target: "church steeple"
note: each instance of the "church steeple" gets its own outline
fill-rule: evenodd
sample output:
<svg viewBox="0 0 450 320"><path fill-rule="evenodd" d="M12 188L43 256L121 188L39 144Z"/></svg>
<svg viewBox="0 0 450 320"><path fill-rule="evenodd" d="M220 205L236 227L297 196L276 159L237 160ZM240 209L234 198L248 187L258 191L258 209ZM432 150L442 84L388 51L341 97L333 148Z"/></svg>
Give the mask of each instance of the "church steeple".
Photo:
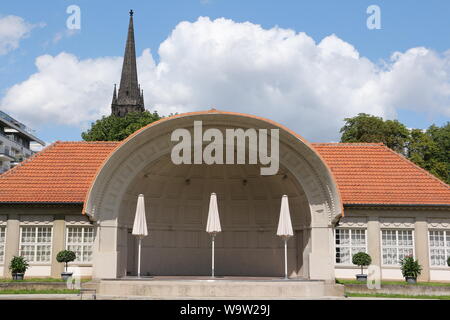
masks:
<svg viewBox="0 0 450 320"><path fill-rule="evenodd" d="M130 17L127 40L126 45L122 69L120 85L118 92L117 98L114 97L116 93L116 88L114 91L113 101L111 106L113 114L119 117L123 117L130 112L141 112L145 111L143 100L143 96L138 83L135 47L134 33L133 16L133 10L130 10Z"/></svg>
<svg viewBox="0 0 450 320"><path fill-rule="evenodd" d="M113 97L112 101L112 105L117 104L117 95L116 84L114 84Z"/></svg>

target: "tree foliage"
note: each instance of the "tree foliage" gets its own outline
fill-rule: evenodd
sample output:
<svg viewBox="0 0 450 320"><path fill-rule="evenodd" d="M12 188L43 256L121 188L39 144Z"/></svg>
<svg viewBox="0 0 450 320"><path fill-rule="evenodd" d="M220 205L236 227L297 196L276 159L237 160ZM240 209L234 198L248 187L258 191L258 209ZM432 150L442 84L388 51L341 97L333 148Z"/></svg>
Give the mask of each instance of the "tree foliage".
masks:
<svg viewBox="0 0 450 320"><path fill-rule="evenodd" d="M367 266L371 264L372 260L369 254L368 254L364 252L359 252L352 256L352 262L354 265L361 266Z"/></svg>
<svg viewBox="0 0 450 320"><path fill-rule="evenodd" d="M139 129L161 118L157 112L150 113L148 110L143 112L135 112L129 113L124 117L117 117L113 115L103 117L92 124L90 129L82 133L83 140L88 141L121 141Z"/></svg>
<svg viewBox="0 0 450 320"><path fill-rule="evenodd" d="M407 128L397 120L390 120L384 121L382 118L363 113L361 113L352 118L345 118L345 126L339 131L342 133L341 142L373 142L379 142L383 143L390 148L400 153L403 153L407 143L408 142L409 132Z"/></svg>
<svg viewBox="0 0 450 320"><path fill-rule="evenodd" d="M76 259L76 255L75 252L68 250L63 250L59 252L58 253L56 259L58 262L63 263L63 262L65 263L74 261Z"/></svg>
<svg viewBox="0 0 450 320"><path fill-rule="evenodd" d="M383 120L382 118L362 113L361 113L354 117L345 119L345 124L341 131L341 142L381 142L395 151L402 154L414 163L428 171L448 184L450 184L450 122L448 122L441 127L434 125L430 126L427 130L415 129L410 129L396 120Z"/></svg>

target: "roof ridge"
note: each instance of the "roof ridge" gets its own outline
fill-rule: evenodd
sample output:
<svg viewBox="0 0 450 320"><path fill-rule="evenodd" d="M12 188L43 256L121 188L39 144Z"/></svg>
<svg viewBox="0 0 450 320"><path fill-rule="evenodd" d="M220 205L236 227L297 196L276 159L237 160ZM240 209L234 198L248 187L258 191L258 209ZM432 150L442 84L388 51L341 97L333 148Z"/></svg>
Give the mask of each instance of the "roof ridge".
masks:
<svg viewBox="0 0 450 320"><path fill-rule="evenodd" d="M57 141L57 143L62 144L117 144L122 142L120 141L86 141L83 140L79 141Z"/></svg>
<svg viewBox="0 0 450 320"><path fill-rule="evenodd" d="M310 143L313 145L333 145L352 146L385 146L385 144L381 142L382 143L374 143L356 142L326 142L324 143Z"/></svg>
<svg viewBox="0 0 450 320"><path fill-rule="evenodd" d="M388 151L394 154L401 159L409 164L409 165L418 169L427 175L446 187L450 190L450 185L449 185L443 181L432 174L428 171L421 167L416 164L401 154L396 152L390 148L386 146L384 146Z"/></svg>

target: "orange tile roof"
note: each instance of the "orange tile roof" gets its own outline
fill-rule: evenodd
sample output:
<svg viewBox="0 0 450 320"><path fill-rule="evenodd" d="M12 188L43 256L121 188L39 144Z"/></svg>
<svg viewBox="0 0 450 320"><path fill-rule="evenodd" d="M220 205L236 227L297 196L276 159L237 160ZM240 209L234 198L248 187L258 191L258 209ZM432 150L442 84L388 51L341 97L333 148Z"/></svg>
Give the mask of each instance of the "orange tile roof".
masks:
<svg viewBox="0 0 450 320"><path fill-rule="evenodd" d="M326 143L324 144L312 144L331 169L336 179L344 204L427 205L450 205L450 187L403 157L381 144L358 144ZM83 203L90 186L97 172L103 162L120 142L56 142L20 165L0 176L0 202L17 203Z"/></svg>
<svg viewBox="0 0 450 320"><path fill-rule="evenodd" d="M73 203L82 203L96 172L106 158L118 144L118 142L56 142L14 168L0 175L0 202L28 202Z"/></svg>
<svg viewBox="0 0 450 320"><path fill-rule="evenodd" d="M330 168L334 175L344 204L382 204L439 205L450 205L450 186L443 182L397 153L393 151L381 143L364 144L356 143L324 143L322 144L313 144L314 148L318 151Z"/></svg>

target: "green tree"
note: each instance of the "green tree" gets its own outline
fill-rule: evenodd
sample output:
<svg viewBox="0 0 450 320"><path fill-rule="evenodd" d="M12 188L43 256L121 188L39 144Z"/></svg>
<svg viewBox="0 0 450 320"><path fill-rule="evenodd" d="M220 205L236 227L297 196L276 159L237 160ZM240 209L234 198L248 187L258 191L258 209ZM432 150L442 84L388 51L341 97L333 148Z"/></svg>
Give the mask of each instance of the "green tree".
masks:
<svg viewBox="0 0 450 320"><path fill-rule="evenodd" d="M389 120L385 121L380 117L375 116L363 113L361 113L356 116L351 118L344 118L345 124L340 131L342 133L341 142L347 142L351 143L356 142L363 142L370 143L379 142L383 143L392 149L403 154L409 140L409 132L407 128L397 120Z"/></svg>
<svg viewBox="0 0 450 320"><path fill-rule="evenodd" d="M448 184L450 184L450 122L448 122L441 127L434 125L431 126L425 131L418 129L411 129L410 142L408 146L408 158L419 166L425 169Z"/></svg>
<svg viewBox="0 0 450 320"><path fill-rule="evenodd" d="M410 141L408 145L408 153L407 155L409 159L421 167L429 171L431 167L429 164L434 155L437 151L437 146L429 135L424 130L418 129L412 129L410 135Z"/></svg>
<svg viewBox="0 0 450 320"><path fill-rule="evenodd" d="M129 113L124 117L117 117L113 115L103 117L92 124L90 129L82 133L83 140L88 141L121 141L139 129L161 118L157 112L150 113L148 110L143 112L135 112Z"/></svg>
<svg viewBox="0 0 450 320"><path fill-rule="evenodd" d="M353 264L361 267L361 274L365 274L363 272L363 268L364 266L368 266L371 264L372 260L369 254L368 254L364 252L359 252L352 256L352 262Z"/></svg>

